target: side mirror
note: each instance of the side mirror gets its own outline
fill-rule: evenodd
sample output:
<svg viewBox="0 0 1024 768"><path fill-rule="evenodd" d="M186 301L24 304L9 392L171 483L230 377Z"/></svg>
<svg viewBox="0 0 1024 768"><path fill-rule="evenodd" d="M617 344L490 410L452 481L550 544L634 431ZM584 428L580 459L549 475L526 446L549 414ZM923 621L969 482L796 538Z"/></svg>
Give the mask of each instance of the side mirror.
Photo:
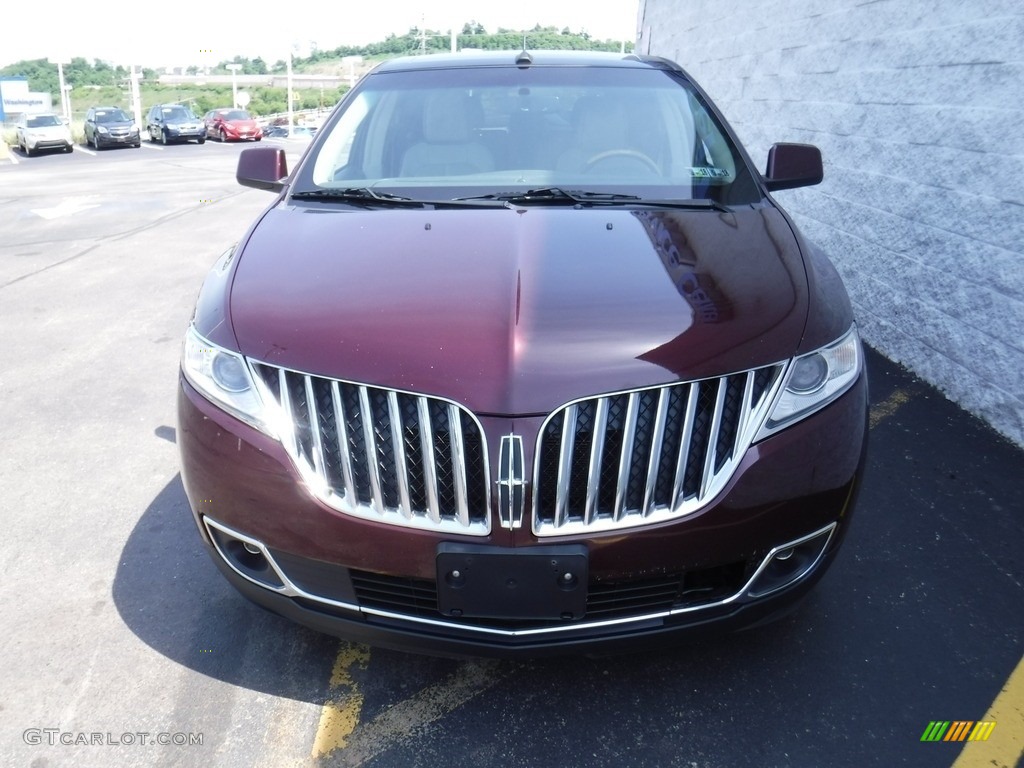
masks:
<svg viewBox="0 0 1024 768"><path fill-rule="evenodd" d="M819 184L823 178L823 169L821 152L817 147L809 144L777 143L770 148L764 180L768 191L775 191Z"/></svg>
<svg viewBox="0 0 1024 768"><path fill-rule="evenodd" d="M236 174L237 181L241 185L275 192L279 192L285 187L285 180L288 175L287 163L284 150L273 148L250 148L242 151L239 158Z"/></svg>

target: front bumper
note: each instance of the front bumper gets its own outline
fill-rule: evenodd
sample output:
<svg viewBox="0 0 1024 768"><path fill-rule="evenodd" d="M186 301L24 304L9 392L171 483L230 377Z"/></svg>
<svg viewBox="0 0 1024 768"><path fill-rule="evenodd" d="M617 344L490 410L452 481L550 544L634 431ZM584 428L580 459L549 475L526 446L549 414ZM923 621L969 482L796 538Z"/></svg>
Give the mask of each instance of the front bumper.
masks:
<svg viewBox="0 0 1024 768"><path fill-rule="evenodd" d="M233 141L255 141L262 138L262 133L259 129L247 130L241 130L225 127L224 131L225 139Z"/></svg>
<svg viewBox="0 0 1024 768"><path fill-rule="evenodd" d="M25 141L28 148L32 151L50 149L65 149L73 144L70 140L62 138L58 139L50 138L34 138L27 135Z"/></svg>
<svg viewBox="0 0 1024 768"><path fill-rule="evenodd" d="M172 127L168 126L166 130L169 139L179 140L206 139L206 132L205 127L197 128Z"/></svg>
<svg viewBox="0 0 1024 768"><path fill-rule="evenodd" d="M127 145L131 146L138 145L141 140L139 132L120 134L102 134L98 132L94 134L94 142L97 147Z"/></svg>
<svg viewBox="0 0 1024 768"><path fill-rule="evenodd" d="M717 499L698 512L667 524L572 538L538 541L527 528L512 532L494 526L486 537L459 537L356 519L325 507L308 493L280 445L219 411L183 381L179 394L179 435L185 487L203 540L219 568L241 593L262 606L318 630L387 647L440 654L505 656L612 652L668 642L680 635L710 629L734 629L764 621L794 605L826 570L845 535L864 464L866 441L866 385L863 375L853 389L825 410L750 448L734 477ZM555 620L451 618L438 611L438 545L459 542L507 548L572 543L585 546L589 564L588 595L600 597L580 619ZM798 557L779 557L793 547Z"/></svg>

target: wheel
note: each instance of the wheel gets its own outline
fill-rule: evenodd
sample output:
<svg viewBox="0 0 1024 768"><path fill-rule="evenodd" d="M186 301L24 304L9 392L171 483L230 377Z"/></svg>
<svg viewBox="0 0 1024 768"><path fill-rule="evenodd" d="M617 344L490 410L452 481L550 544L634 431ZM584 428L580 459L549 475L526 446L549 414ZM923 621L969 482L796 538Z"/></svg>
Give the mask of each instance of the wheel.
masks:
<svg viewBox="0 0 1024 768"><path fill-rule="evenodd" d="M65 153L69 153L73 152L73 148L74 148L72 144L69 144L65 146L64 151Z"/></svg>
<svg viewBox="0 0 1024 768"><path fill-rule="evenodd" d="M168 136L166 130L162 130L161 133L161 141L164 146L168 145L169 141L168 140Z"/></svg>
<svg viewBox="0 0 1024 768"><path fill-rule="evenodd" d="M140 141L136 142L133 146L135 148L141 148L141 138Z"/></svg>
<svg viewBox="0 0 1024 768"><path fill-rule="evenodd" d="M198 139L198 143L199 145L203 145L205 143L206 139L205 137L202 137Z"/></svg>
<svg viewBox="0 0 1024 768"><path fill-rule="evenodd" d="M148 135L148 139L151 143L155 143L156 139L151 128L147 128Z"/></svg>
<svg viewBox="0 0 1024 768"><path fill-rule="evenodd" d="M257 136L257 137L253 140L257 142L261 141L262 136Z"/></svg>
<svg viewBox="0 0 1024 768"><path fill-rule="evenodd" d="M31 157L32 155L32 151L28 146L26 143L23 148L24 149L24 153L27 157Z"/></svg>
<svg viewBox="0 0 1024 768"><path fill-rule="evenodd" d="M219 132L219 139L222 143L226 143L227 141L226 133L222 126Z"/></svg>
<svg viewBox="0 0 1024 768"><path fill-rule="evenodd" d="M593 166L601 162L614 157L624 157L636 160L643 163L647 168L656 174L660 175L661 173L655 161L645 154L636 150L620 149L615 149L599 153L593 156L585 163L584 172L589 172Z"/></svg>

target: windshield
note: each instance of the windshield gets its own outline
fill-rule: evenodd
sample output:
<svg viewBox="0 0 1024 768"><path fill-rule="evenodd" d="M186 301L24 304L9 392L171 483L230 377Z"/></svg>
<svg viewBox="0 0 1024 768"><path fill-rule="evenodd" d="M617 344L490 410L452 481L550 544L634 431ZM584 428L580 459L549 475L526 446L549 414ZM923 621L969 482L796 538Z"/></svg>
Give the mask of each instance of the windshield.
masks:
<svg viewBox="0 0 1024 768"><path fill-rule="evenodd" d="M52 115L42 115L44 116L30 117L27 121L27 127L34 128L48 127L61 125L61 123L57 117Z"/></svg>
<svg viewBox="0 0 1024 768"><path fill-rule="evenodd" d="M178 121L195 121L196 119L192 113L183 107L176 107L172 108L165 108L161 109L164 119L169 122Z"/></svg>
<svg viewBox="0 0 1024 768"><path fill-rule="evenodd" d="M225 113L220 113L223 119L230 121L252 120L251 116L245 110L232 110Z"/></svg>
<svg viewBox="0 0 1024 768"><path fill-rule="evenodd" d="M127 122L132 119L123 111L119 109L98 111L95 114L95 121L98 123Z"/></svg>
<svg viewBox="0 0 1024 768"><path fill-rule="evenodd" d="M314 159L296 180L295 191L361 188L419 198L441 199L459 196L512 195L539 188L638 195L645 198L710 199L730 205L760 201L760 193L744 161L697 94L681 76L664 70L614 67L491 67L378 73L365 79L325 128Z"/></svg>

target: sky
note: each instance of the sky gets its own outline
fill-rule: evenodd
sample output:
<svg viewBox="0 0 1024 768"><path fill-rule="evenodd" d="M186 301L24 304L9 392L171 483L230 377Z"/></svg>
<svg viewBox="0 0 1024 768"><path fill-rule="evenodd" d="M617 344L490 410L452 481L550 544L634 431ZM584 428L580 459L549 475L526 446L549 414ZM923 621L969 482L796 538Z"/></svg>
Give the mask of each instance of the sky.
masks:
<svg viewBox="0 0 1024 768"><path fill-rule="evenodd" d="M402 35L412 27L444 30L475 20L492 33L499 27L528 30L537 24L586 32L596 39L635 40L638 0L384 0L305 0L259 3L200 3L189 8L171 5L144 20L137 12L129 22L114 13L98 16L81 13L82 4L64 0L53 0L45 23L35 21L0 36L0 67L25 59L84 57L127 66L134 63L146 67L210 65L239 56L261 57L269 63L285 58L290 45L297 55L307 55L312 44L323 50L378 41L390 34ZM66 3L67 13L58 12Z"/></svg>

